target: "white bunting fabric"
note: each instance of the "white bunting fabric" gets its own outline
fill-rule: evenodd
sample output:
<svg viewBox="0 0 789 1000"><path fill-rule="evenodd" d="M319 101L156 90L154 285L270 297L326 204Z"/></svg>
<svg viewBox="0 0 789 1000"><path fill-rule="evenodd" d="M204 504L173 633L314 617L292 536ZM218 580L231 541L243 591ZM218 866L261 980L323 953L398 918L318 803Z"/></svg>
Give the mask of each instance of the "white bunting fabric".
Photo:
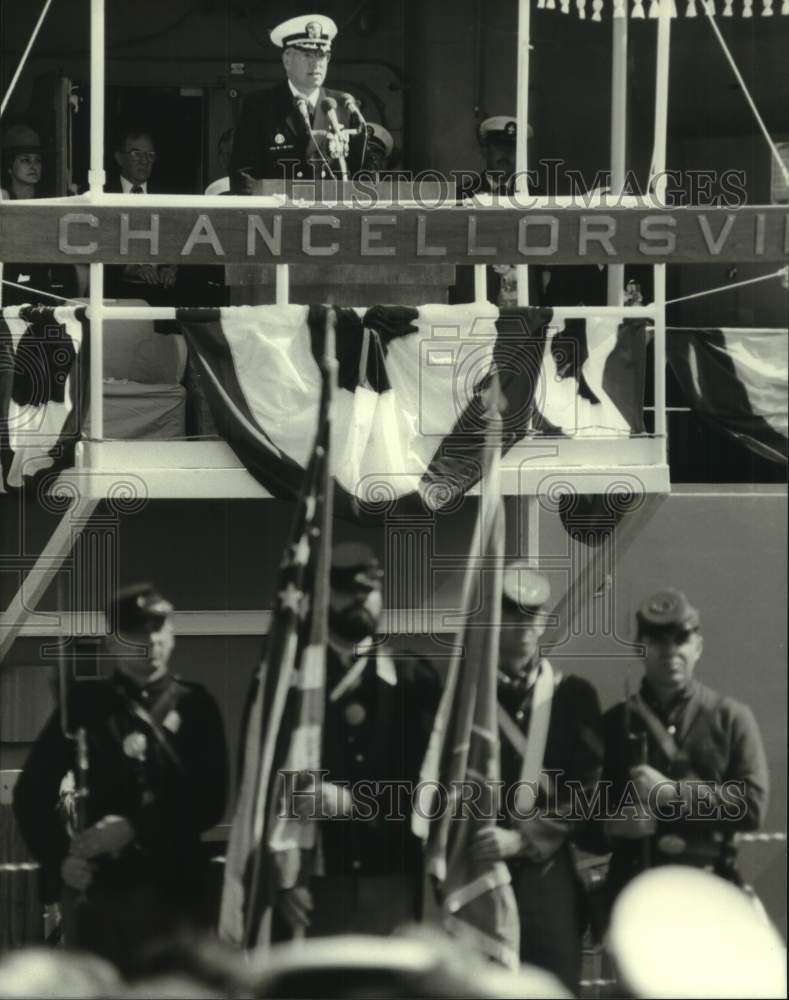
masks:
<svg viewBox="0 0 789 1000"><path fill-rule="evenodd" d="M668 13L671 18L688 19L706 16L707 9L712 16L720 15L726 18L739 17L746 19L756 17L771 17L775 14L789 16L789 2L785 0L669 0ZM591 14L588 14L586 0L575 0L575 14L579 19L599 22L612 18L655 19L661 16L661 0L650 0L648 11L645 15L645 0L590 0ZM563 2L557 5L556 0L537 0L537 9L554 11L565 14L571 14L571 4Z"/></svg>
<svg viewBox="0 0 789 1000"><path fill-rule="evenodd" d="M2 466L0 493L22 488L43 472L73 463L73 447L79 435L86 397L79 375L86 370L78 364L84 341L84 307L45 307L23 306L4 309L0 321L0 459Z"/></svg>
<svg viewBox="0 0 789 1000"><path fill-rule="evenodd" d="M340 494L363 508L415 494L435 510L478 482L487 387L495 369L502 385L505 450L529 434L624 437L643 432L642 411L646 340L644 325L605 319L566 322L561 329L551 328L552 310L532 308L499 309L487 303L336 309L339 374L332 428L334 472ZM317 414L320 379L314 346L326 315L326 306L286 305L179 311L178 320L192 347L218 428L251 473L275 496L295 497L307 461Z"/></svg>

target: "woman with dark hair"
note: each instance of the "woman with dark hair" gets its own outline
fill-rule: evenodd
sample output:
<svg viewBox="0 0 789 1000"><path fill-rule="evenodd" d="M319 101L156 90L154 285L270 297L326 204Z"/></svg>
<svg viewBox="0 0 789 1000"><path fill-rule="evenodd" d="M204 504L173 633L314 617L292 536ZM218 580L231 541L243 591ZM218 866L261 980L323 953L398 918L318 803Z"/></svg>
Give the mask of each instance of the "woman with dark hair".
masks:
<svg viewBox="0 0 789 1000"><path fill-rule="evenodd" d="M77 297L80 283L76 267L70 265L37 263L4 262L3 275L4 280L2 301L4 305L39 304L50 305L57 304L57 300ZM36 199L43 172L43 150L39 134L27 124L15 124L7 129L2 140L3 197L12 200ZM47 291L52 295L40 295Z"/></svg>

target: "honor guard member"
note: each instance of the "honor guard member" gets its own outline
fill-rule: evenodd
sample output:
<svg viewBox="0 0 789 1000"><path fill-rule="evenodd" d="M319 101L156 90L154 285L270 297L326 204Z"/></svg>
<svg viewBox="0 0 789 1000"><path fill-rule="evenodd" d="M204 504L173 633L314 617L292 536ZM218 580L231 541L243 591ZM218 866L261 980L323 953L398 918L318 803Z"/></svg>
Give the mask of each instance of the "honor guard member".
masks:
<svg viewBox="0 0 789 1000"><path fill-rule="evenodd" d="M394 141L392 135L385 127L378 123L367 123L367 147L365 155L364 168L365 173L369 172L374 174L383 172L388 168L394 148Z"/></svg>
<svg viewBox="0 0 789 1000"><path fill-rule="evenodd" d="M471 848L477 860L508 860L519 912L521 928L521 960L553 972L575 994L580 979L582 935L584 928L583 898L570 849L571 838L584 826L583 801L593 801L602 766L601 714L595 690L586 680L561 673L540 655L539 644L548 620L546 610L550 600L550 587L546 578L531 569L527 561L513 561L504 571L499 656L499 720L501 751L501 776L504 782L504 815L501 824L478 831Z"/></svg>
<svg viewBox="0 0 789 1000"><path fill-rule="evenodd" d="M281 50L286 80L270 89L251 93L245 97L239 122L236 128L230 163L231 190L235 193L251 193L254 180L262 178L284 180L312 180L316 178L342 178L344 164L350 174L359 169L364 142L363 127L353 96L323 87L338 27L331 18L318 14L307 14L284 21L270 32L271 42Z"/></svg>
<svg viewBox="0 0 789 1000"><path fill-rule="evenodd" d="M278 912L293 932L305 929L309 937L349 933L385 934L419 917L422 887L421 844L411 832L412 799L440 695L440 685L432 666L420 659L393 656L391 649L373 642L382 611L381 568L371 549L362 543L336 544L332 556L322 768L325 772L319 795L298 796L309 809L319 807L321 816L341 816L318 823L325 871L305 885L280 892Z"/></svg>
<svg viewBox="0 0 789 1000"><path fill-rule="evenodd" d="M14 808L21 832L35 858L61 883L66 944L102 954L125 972L131 972L143 947L204 923L207 860L199 837L223 817L226 791L226 750L223 726L215 702L203 686L184 681L167 671L173 647L172 605L148 583L120 590L114 606L115 630L105 641L114 667L113 676L74 684L69 695L66 720L57 709L34 745L15 789ZM75 750L74 735L82 730L87 761L86 781L74 778L85 774L85 758Z"/></svg>
<svg viewBox="0 0 789 1000"><path fill-rule="evenodd" d="M758 830L765 817L768 795L768 773L762 739L750 708L699 683L693 676L704 646L699 613L682 591L667 588L648 597L637 610L637 640L644 645L644 676L639 692L608 710L604 719L607 816L603 827L607 846L612 852L608 884L612 899L642 868L669 863L702 867L737 883L734 832Z"/></svg>

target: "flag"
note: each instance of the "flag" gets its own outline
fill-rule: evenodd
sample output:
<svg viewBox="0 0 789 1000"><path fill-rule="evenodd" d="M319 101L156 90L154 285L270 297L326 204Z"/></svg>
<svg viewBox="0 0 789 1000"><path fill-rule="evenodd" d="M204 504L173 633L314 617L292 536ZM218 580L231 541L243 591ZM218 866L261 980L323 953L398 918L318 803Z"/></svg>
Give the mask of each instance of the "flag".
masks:
<svg viewBox="0 0 789 1000"><path fill-rule="evenodd" d="M332 435L338 509L375 513L378 503L414 495L435 510L480 481L480 437L467 431L477 418L492 370L499 371L503 406L503 445L505 452L536 428L574 437L592 434L625 437L642 431L644 332L606 319L583 322L571 338L549 327L553 311L539 308L500 309L488 303L337 309L338 386ZM308 459L310 432L316 418L320 381L315 349L315 335L323 326L326 306L277 305L209 310L179 310L178 318L196 359L217 427L250 473L275 497L295 497Z"/></svg>
<svg viewBox="0 0 789 1000"><path fill-rule="evenodd" d="M504 512L498 473L501 431L497 399L490 399L486 420L487 461L475 531L463 586L463 626L448 670L445 686L420 776L419 792L412 819L413 832L425 843L426 871L433 881L444 928L481 953L511 968L518 967L520 936L517 905L505 861L476 861L470 855L470 840L477 829L496 823L500 774L497 705L497 675L504 539ZM462 788L472 783L478 791L474 813L462 811ZM497 398L495 377L491 389Z"/></svg>
<svg viewBox="0 0 789 1000"><path fill-rule="evenodd" d="M220 917L220 934L228 941L248 948L267 943L272 906L277 890L291 888L313 871L319 859L316 821L287 818L288 774L319 771L325 694L325 664L332 499L328 489L333 365L324 359L321 365L322 386L317 415L317 431L295 514L290 542L286 547L279 572L277 600L267 650L258 675L245 737L245 751L238 799L227 851ZM328 336L329 352L333 350L333 337Z"/></svg>
<svg viewBox="0 0 789 1000"><path fill-rule="evenodd" d="M691 409L710 426L771 461L787 464L787 331L783 329L684 329L670 328L667 337L668 362L679 382L684 397Z"/></svg>
<svg viewBox="0 0 789 1000"><path fill-rule="evenodd" d="M36 477L73 464L75 445L79 438L87 400L87 380L85 307L67 307L23 306L4 308L0 317L0 493L26 486Z"/></svg>

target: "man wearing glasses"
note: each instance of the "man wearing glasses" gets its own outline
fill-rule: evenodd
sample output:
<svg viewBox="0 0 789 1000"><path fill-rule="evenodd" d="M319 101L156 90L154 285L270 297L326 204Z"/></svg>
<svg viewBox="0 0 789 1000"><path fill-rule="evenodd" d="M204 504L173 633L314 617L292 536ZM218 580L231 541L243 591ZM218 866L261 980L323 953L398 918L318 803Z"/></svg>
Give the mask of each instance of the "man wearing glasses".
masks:
<svg viewBox="0 0 789 1000"><path fill-rule="evenodd" d="M117 177L106 185L106 192L140 195L156 193L156 187L150 183L157 156L152 135L143 127L131 125L119 132L113 157L119 169ZM152 306L166 306L172 304L170 292L174 289L178 274L176 265L131 264L120 267L106 267L105 272L105 284L107 297L120 299L143 298Z"/></svg>
<svg viewBox="0 0 789 1000"><path fill-rule="evenodd" d="M606 804L605 839L612 856L607 884L612 898L642 869L662 864L689 865L706 869L738 884L734 832L758 830L767 810L768 774L764 748L756 720L748 707L699 683L693 675L703 649L700 615L680 590L665 589L644 600L637 612L637 641L644 646L644 676L639 692L611 708L604 717L605 747L604 784Z"/></svg>
<svg viewBox="0 0 789 1000"><path fill-rule="evenodd" d="M355 135L360 122L351 96L323 87L338 26L331 18L318 14L307 14L283 22L270 32L271 41L281 50L287 80L269 89L245 96L240 120L236 128L230 163L231 191L235 193L251 193L256 179L303 180L341 178L346 171L350 175L361 167L365 144L364 130ZM349 128L354 134L344 134Z"/></svg>

